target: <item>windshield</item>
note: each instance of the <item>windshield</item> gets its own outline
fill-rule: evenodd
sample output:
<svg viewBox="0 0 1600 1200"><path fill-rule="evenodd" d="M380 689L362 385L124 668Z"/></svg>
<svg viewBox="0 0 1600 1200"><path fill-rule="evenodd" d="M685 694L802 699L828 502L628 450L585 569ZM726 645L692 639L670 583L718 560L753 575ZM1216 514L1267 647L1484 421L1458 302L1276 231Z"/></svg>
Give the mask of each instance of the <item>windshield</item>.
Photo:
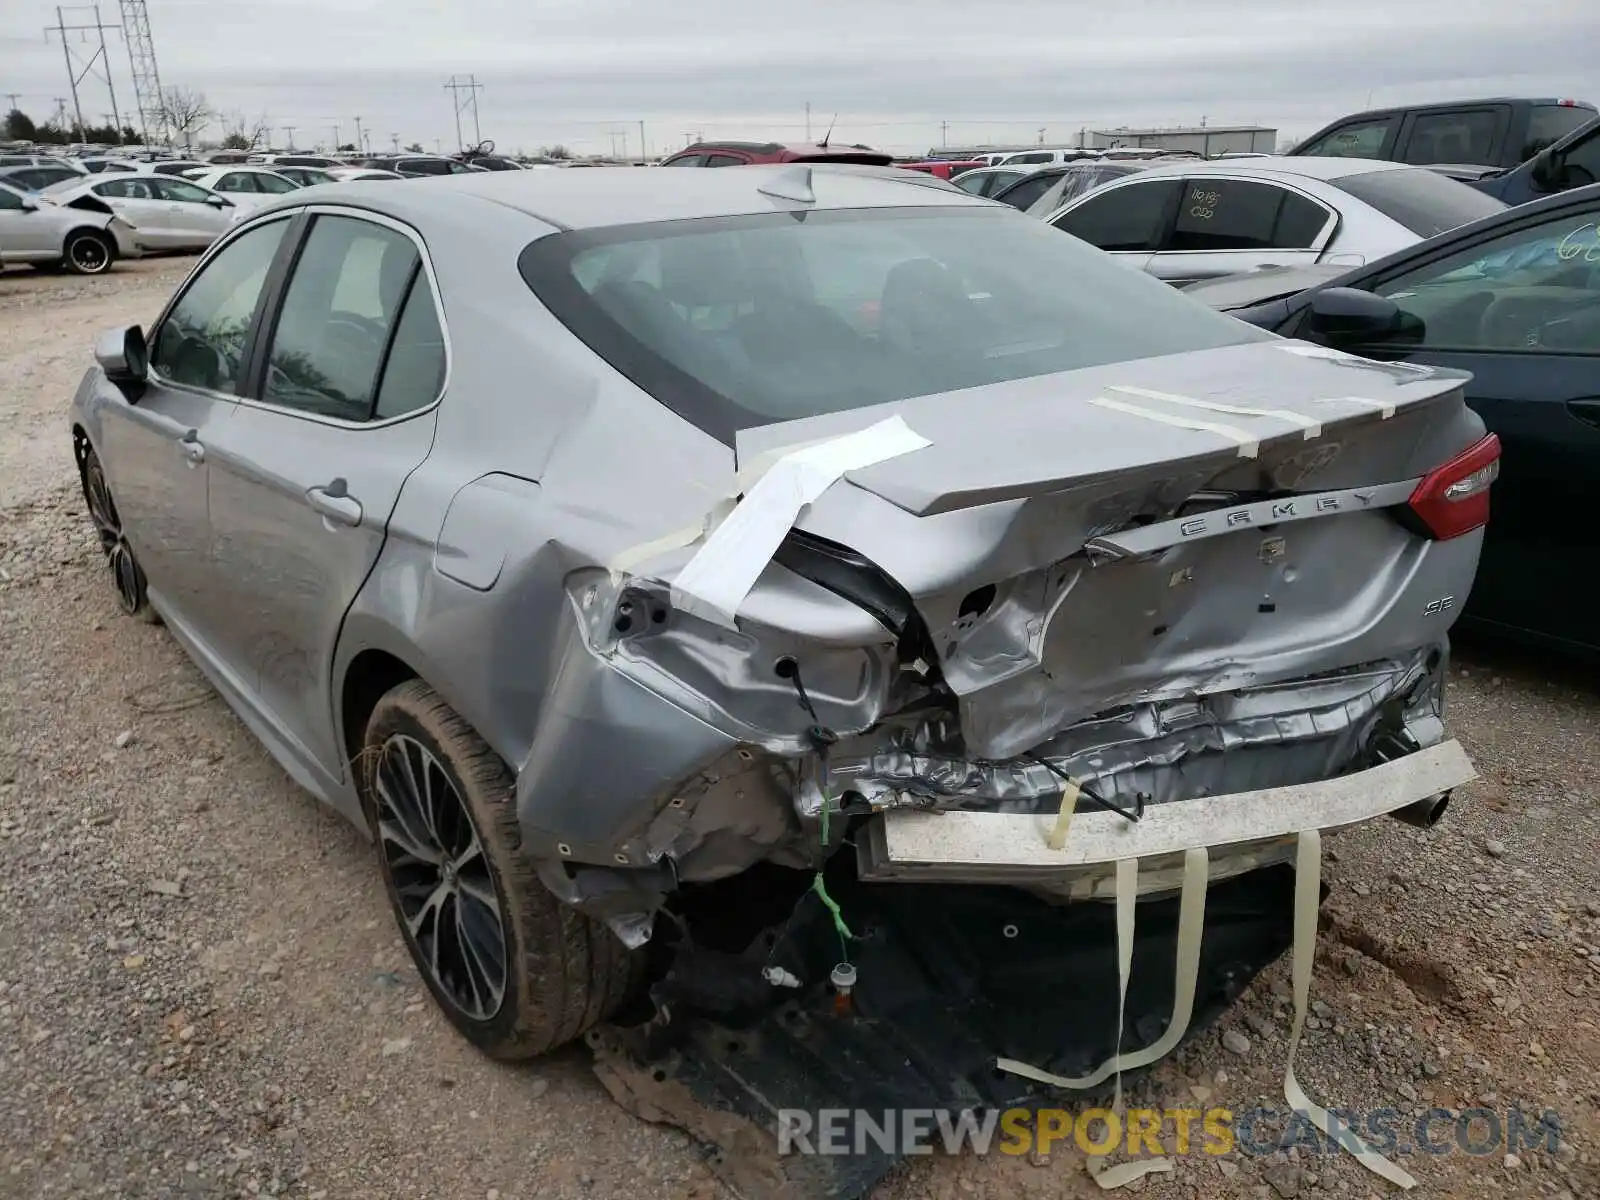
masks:
<svg viewBox="0 0 1600 1200"><path fill-rule="evenodd" d="M1416 167L1358 173L1329 180L1331 185L1355 197L1424 239L1504 210L1505 204L1466 184L1424 167Z"/></svg>
<svg viewBox="0 0 1600 1200"><path fill-rule="evenodd" d="M618 371L694 424L727 443L742 428L1103 364L1250 342L1268 336L1193 302L1165 284L1015 211L984 206L831 210L667 222L556 234L529 244L518 262L525 281L561 321Z"/></svg>

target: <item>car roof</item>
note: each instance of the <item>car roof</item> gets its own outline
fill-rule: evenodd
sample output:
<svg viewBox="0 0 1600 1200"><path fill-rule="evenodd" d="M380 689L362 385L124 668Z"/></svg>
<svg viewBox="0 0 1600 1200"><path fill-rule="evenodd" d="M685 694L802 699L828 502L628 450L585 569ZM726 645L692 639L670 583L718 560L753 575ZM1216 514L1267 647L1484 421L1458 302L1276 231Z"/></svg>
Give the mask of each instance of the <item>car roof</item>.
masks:
<svg viewBox="0 0 1600 1200"><path fill-rule="evenodd" d="M1426 167L1380 160L1343 157L1275 157L1258 159L1208 160L1181 161L1152 167L1141 173L1141 179L1169 176L1211 175L1254 176L1269 178L1295 177L1326 181L1357 175L1399 170L1420 170Z"/></svg>
<svg viewBox="0 0 1600 1200"><path fill-rule="evenodd" d="M1484 98L1474 98L1416 104L1400 104L1347 114L1331 124L1341 124L1363 118L1373 118L1401 113L1421 113L1505 104L1524 104L1534 106L1562 106L1593 110L1595 106L1591 102L1557 97L1524 97L1499 96Z"/></svg>
<svg viewBox="0 0 1600 1200"><path fill-rule="evenodd" d="M461 211L463 199L469 198L511 209L560 228L577 229L726 216L835 209L945 206L990 208L992 203L913 172L853 169L824 163L750 165L736 170L670 171L641 167L620 167L602 171L539 171L487 172L415 179L406 189L359 187L359 181L339 186L339 200L420 224ZM803 203L762 193L761 188L781 183L793 185L808 177L815 202ZM259 209L259 213L298 202L292 194Z"/></svg>

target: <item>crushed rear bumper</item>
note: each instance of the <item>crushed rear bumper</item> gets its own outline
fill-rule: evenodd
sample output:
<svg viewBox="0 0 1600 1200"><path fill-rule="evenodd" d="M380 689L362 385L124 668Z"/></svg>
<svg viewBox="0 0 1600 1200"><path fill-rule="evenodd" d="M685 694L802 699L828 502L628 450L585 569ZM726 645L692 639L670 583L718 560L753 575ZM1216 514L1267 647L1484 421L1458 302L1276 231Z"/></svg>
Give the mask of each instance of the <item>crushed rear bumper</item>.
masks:
<svg viewBox="0 0 1600 1200"><path fill-rule="evenodd" d="M1450 740L1370 768L1322 781L1192 799L1147 807L1135 823L1109 811L1079 811L1071 817L1070 832L1059 849L1050 848L1058 817L1024 813L892 809L869 822L858 841L860 877L870 881L977 882L1039 887L1078 898L1109 896L1115 862L1139 858L1141 892L1164 891L1176 886L1185 850L1199 846L1211 848L1211 879L1223 878L1292 857L1296 833L1307 829L1332 830L1421 805L1475 778L1473 766L1458 741Z"/></svg>

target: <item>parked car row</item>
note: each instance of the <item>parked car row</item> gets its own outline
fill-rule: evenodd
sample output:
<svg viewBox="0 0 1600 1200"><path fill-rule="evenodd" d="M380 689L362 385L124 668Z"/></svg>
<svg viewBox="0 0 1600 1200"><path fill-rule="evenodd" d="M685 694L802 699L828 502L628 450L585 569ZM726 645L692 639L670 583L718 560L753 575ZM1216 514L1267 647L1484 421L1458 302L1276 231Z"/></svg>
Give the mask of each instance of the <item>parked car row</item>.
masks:
<svg viewBox="0 0 1600 1200"><path fill-rule="evenodd" d="M247 211L265 201L305 187L346 182L404 179L398 172L369 167L335 166L327 170L275 161L271 168L249 165L215 165L189 160L167 160L146 163L96 162L97 170L79 170L47 163L0 168L0 265L28 265L40 268L60 268L83 274L103 274L117 261L146 254L200 250L208 246Z"/></svg>

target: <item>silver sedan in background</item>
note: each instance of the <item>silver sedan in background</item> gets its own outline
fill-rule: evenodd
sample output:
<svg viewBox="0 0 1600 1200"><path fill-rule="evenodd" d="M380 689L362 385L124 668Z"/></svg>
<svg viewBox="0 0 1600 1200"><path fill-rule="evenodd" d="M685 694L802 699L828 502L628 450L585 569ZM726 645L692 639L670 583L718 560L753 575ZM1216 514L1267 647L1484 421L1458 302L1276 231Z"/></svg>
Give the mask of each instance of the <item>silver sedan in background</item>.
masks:
<svg viewBox="0 0 1600 1200"><path fill-rule="evenodd" d="M137 240L145 251L176 251L205 249L226 229L239 210L231 200L187 180L171 176L138 172L89 175L50 186L38 198L60 208L113 213L138 229Z"/></svg>
<svg viewBox="0 0 1600 1200"><path fill-rule="evenodd" d="M1457 226L1504 210L1504 203L1427 168L1352 158L1296 157L1177 163L1147 168L1133 177L1088 191L1046 218L1052 225L1168 282L1179 284L1267 267L1293 267L1320 264L1356 267Z"/></svg>
<svg viewBox="0 0 1600 1200"><path fill-rule="evenodd" d="M61 209L41 196L28 193L0 182L0 266L25 264L45 269L59 267L78 274L100 274L108 271L118 258L137 257L142 251L138 232L130 223L103 206L99 210Z"/></svg>

